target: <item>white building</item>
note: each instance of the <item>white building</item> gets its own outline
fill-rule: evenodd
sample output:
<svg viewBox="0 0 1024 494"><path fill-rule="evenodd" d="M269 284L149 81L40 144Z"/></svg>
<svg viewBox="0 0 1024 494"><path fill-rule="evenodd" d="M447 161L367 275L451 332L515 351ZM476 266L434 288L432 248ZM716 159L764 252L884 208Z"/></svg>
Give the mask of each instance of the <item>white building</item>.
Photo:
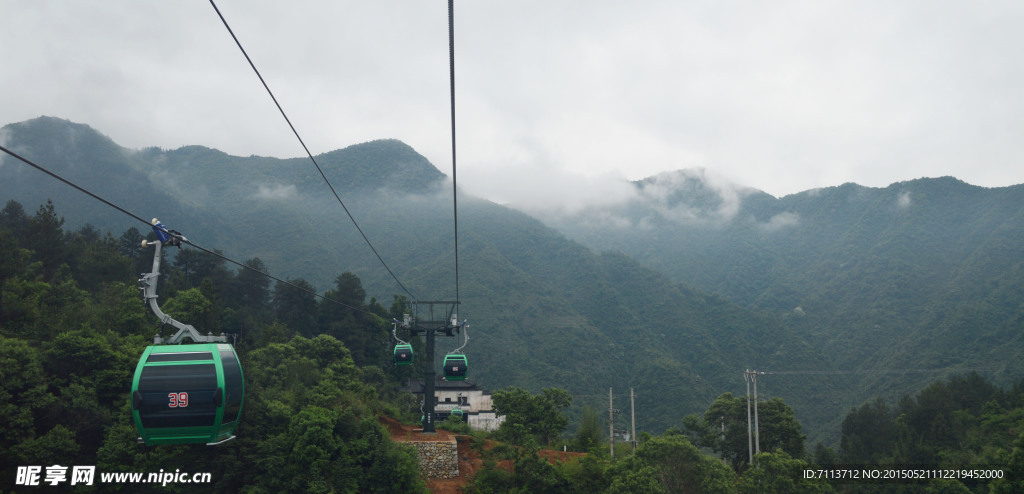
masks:
<svg viewBox="0 0 1024 494"><path fill-rule="evenodd" d="M465 420L471 429L491 431L496 430L505 417L498 417L494 412L491 394L487 391L478 387L471 381L446 381L439 375L435 382L435 405L436 421L440 422L446 420L454 409L461 409ZM424 394L424 385L422 380L412 382L410 386L412 392L422 401Z"/></svg>

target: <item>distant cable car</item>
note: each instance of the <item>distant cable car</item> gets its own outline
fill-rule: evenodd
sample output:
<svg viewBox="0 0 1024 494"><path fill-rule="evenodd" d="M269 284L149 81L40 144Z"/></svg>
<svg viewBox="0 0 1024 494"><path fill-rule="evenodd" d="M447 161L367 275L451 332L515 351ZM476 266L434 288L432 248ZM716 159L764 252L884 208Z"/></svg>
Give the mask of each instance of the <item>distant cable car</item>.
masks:
<svg viewBox="0 0 1024 494"><path fill-rule="evenodd" d="M394 358L396 365L411 365L413 361L414 352L411 344L403 343L395 345L394 352Z"/></svg>
<svg viewBox="0 0 1024 494"><path fill-rule="evenodd" d="M244 398L244 386L242 370L232 345L221 343L148 346L138 364L133 378L131 401L133 418L141 440L147 445L196 443L217 444L232 439L240 414Z"/></svg>
<svg viewBox="0 0 1024 494"><path fill-rule="evenodd" d="M457 417L460 419L462 419L464 415L463 409L459 408L455 408L451 410L450 415L453 416Z"/></svg>
<svg viewBox="0 0 1024 494"><path fill-rule="evenodd" d="M397 332L398 323L397 319L393 319L393 326L392 335L398 342L394 349L394 356L395 364L400 366L412 364L414 355L412 345L398 337ZM402 327L408 327L410 321L407 313Z"/></svg>
<svg viewBox="0 0 1024 494"><path fill-rule="evenodd" d="M466 379L468 370L468 362L465 354L459 353L446 354L443 363L445 378L450 381L461 381Z"/></svg>

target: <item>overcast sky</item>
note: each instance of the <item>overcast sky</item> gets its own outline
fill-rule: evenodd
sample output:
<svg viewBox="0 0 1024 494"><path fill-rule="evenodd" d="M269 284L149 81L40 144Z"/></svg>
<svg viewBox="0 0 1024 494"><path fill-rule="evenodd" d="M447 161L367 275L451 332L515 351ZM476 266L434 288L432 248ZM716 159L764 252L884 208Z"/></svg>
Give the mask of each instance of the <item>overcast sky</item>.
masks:
<svg viewBox="0 0 1024 494"><path fill-rule="evenodd" d="M952 175L978 186L1005 186L1024 182L1024 1L654 1L456 0L456 88L459 185L471 193L504 203L550 202L579 196L600 199L608 180L638 179L665 171L696 167L777 196L849 182L878 187L913 178ZM303 150L207 0L0 0L0 125L48 115L86 123L126 147L205 145L236 155L304 156ZM314 155L378 138L400 138L451 176L447 4L440 0L307 1L217 0L217 4Z"/></svg>

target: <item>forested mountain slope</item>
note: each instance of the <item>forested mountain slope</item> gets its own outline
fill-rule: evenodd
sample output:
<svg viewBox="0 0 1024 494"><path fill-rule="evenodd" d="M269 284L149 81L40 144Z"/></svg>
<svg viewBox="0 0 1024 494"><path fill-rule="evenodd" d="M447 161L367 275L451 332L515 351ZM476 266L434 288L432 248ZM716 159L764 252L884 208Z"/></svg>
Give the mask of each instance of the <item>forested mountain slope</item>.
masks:
<svg viewBox="0 0 1024 494"><path fill-rule="evenodd" d="M658 430L675 425L684 414L699 411L724 390L742 387L742 370L761 361L789 361L817 369L828 364L779 322L678 284L620 254L596 254L524 214L465 194L460 201L460 315L469 320L471 378L491 389L516 384L533 390L557 385L576 394L578 403L605 404L609 386L624 394L631 386L648 399L638 417L638 426ZM451 196L443 175L410 148L396 141L374 141L318 156L318 161L363 231L408 291L391 279L308 160L233 157L205 148L127 150L86 126L46 117L3 128L8 147L145 218L157 217L202 247L221 250L236 261L258 258L272 274L291 279L301 278L323 291L339 272L352 272L362 280L367 293L388 304L393 294L420 300L455 299ZM33 207L51 197L70 225L89 223L116 233L142 224L8 157L0 164L6 177L0 193ZM809 398L801 411L811 423L825 420ZM756 340L770 341L771 354L755 352ZM442 340L437 348L442 353L462 342ZM135 177L127 186L116 176Z"/></svg>
<svg viewBox="0 0 1024 494"><path fill-rule="evenodd" d="M534 390L554 385L571 391L580 403L606 406L609 386L621 397L632 386L639 392L637 426L658 430L677 424L685 414L699 412L724 391L744 392L744 368L799 370L810 374L761 380L762 394L786 398L815 440L838 441L838 425L845 411L884 390L912 391L945 374L835 374L844 369L966 366L1018 354L1020 308L998 304L1018 286L1014 268L980 253L957 265L955 275L920 271L932 252L890 258L910 245L939 245L916 216L898 216L940 194L909 187L909 207L901 209L901 194L889 195L890 219L876 190L849 185L779 200L750 189L727 197L694 183L663 197L689 206L686 214L698 223L660 218L636 205L627 205L643 229L630 232L561 229L584 245L522 213L462 193L459 203L460 316L469 319L471 377L490 389L514 384ZM398 286L363 240L308 159L242 158L203 148L127 150L84 125L46 117L3 127L3 142L8 147L144 217L158 217L199 244L240 260L259 258L272 274L291 279L301 278L323 291L340 271L358 274L368 294L387 304L395 294L425 301L455 298L451 192L443 174L412 149L397 141L373 141L316 157L368 239L409 291ZM91 224L116 233L141 224L7 156L0 161L0 198L20 200L28 210L52 197L71 225ZM974 345L950 345L943 335L956 335L973 310L999 320L987 328ZM1000 232L1014 230L1008 221L985 241L1011 257L1022 248ZM919 292L950 294L949 285L972 293L966 297L918 306ZM929 326L921 315L930 314L942 331L928 333L935 343L912 332ZM919 345L911 362L899 345ZM1001 275L976 281L976 268ZM458 346L454 340L441 340L439 351ZM869 311L839 310L868 303ZM586 217L575 223L594 226Z"/></svg>
<svg viewBox="0 0 1024 494"><path fill-rule="evenodd" d="M744 306L780 316L801 336L832 358L837 369L849 371L842 380L844 389L861 389L892 396L911 391L942 375L929 369L975 369L1004 386L1024 376L1020 351L1024 346L1024 192L1024 185L990 189L973 186L951 177L919 179L875 189L852 184L808 191L777 199L762 192L721 182L698 169L656 176L634 183L636 194L627 201L591 208L576 214L544 217L547 223L595 250L616 249L681 282L715 293Z"/></svg>

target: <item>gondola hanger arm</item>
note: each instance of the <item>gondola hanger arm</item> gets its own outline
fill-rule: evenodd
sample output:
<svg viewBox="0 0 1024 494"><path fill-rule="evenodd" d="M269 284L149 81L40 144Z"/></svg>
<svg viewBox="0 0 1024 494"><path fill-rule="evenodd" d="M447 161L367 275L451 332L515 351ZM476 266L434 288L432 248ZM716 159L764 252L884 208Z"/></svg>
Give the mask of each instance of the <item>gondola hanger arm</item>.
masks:
<svg viewBox="0 0 1024 494"><path fill-rule="evenodd" d="M160 240L153 242L142 240L142 247L154 246L154 259L151 272L143 274L138 281L140 289L149 306L162 324L168 324L179 330L169 338L164 338L159 335L154 336L154 344L180 344L187 338L197 343L228 342L227 335L214 336L210 333L202 335L192 326L176 320L161 310L157 301L158 296L156 292L158 279L160 272L161 249L164 244L180 246L181 241L185 239L181 234L175 231L166 229L155 217L152 221L153 228Z"/></svg>

